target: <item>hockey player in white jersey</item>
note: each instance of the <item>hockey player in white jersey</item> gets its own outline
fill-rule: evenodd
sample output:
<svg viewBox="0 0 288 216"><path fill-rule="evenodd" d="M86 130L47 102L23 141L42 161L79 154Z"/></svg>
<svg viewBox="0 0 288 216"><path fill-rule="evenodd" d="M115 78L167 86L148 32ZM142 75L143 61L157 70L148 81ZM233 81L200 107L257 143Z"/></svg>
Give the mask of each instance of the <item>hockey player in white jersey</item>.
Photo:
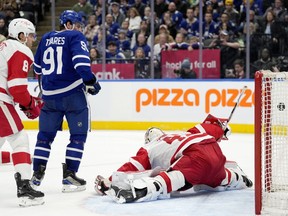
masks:
<svg viewBox="0 0 288 216"><path fill-rule="evenodd" d="M44 176L46 168L50 155L51 147L58 130L62 130L62 124L64 117L67 119L70 135L70 142L67 144L65 156L65 163L63 163L63 178L62 183L63 185L62 192L67 192L82 191L86 189L86 181L76 176L81 162L88 131L90 124L89 107L87 101L87 94L95 95L99 92L101 88L95 76L92 72L86 38L79 30L78 26L81 21L79 14L72 10L66 10L60 14L60 31L52 31L45 34L42 38L40 42L35 55L34 72L41 77L42 98L44 103L39 119L39 130L33 158L33 167L34 173L32 179L34 185L39 186Z"/></svg>
<svg viewBox="0 0 288 216"><path fill-rule="evenodd" d="M28 82L27 79L28 73L34 60L32 50L31 52L32 44L35 40L35 26L29 21L22 18L12 19L8 27L8 39L0 43L0 120L1 124L0 131L0 149L4 144L6 140L12 148L11 156L16 173L15 174L15 178L17 186L17 195L19 199L19 206L26 206L37 205L45 203L43 199L44 195L42 192L34 190L30 185L31 171L31 159L29 147L29 142L27 133L23 129L23 124L15 108L16 104L19 104L20 108L29 119L34 119L38 117L43 104L41 99L31 96L27 89ZM1 162L7 162L11 159L8 153L4 153Z"/></svg>
<svg viewBox="0 0 288 216"><path fill-rule="evenodd" d="M205 190L220 191L234 189L242 189L252 187L252 183L234 161L233 166L229 166L218 144L222 139L226 139L230 131L226 126L225 119L220 119L208 114L204 122L189 129L185 132L173 134L167 134L157 128L152 128L148 129L145 135L145 140L146 144L137 152L136 156L131 157L130 161L124 164L108 179L97 176L95 183L95 188L98 193L102 194L106 194L119 203L140 202L168 198L172 192L187 190L194 187L194 191Z"/></svg>

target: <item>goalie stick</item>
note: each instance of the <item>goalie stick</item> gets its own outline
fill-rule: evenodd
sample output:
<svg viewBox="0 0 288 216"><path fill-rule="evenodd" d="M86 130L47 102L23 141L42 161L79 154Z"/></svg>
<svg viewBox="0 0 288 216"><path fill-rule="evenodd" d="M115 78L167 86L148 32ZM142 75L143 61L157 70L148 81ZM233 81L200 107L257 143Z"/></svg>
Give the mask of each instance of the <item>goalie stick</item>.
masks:
<svg viewBox="0 0 288 216"><path fill-rule="evenodd" d="M231 120L234 113L240 102L241 97L243 96L247 88L247 86L244 86L242 89L238 98L229 116L226 124L224 129L226 129L228 124Z"/></svg>

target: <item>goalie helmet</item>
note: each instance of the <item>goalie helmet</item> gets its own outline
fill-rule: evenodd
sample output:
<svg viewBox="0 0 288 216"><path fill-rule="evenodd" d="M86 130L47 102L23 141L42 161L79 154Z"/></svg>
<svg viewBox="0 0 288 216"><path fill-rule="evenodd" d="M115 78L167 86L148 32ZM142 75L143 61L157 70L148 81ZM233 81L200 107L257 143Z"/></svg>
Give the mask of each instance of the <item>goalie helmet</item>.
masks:
<svg viewBox="0 0 288 216"><path fill-rule="evenodd" d="M9 24L8 29L9 37L19 40L19 34L22 33L26 36L24 37L28 37L29 34L36 34L34 25L33 24L33 23L26 19L22 18L15 18L17 19L13 19Z"/></svg>
<svg viewBox="0 0 288 216"><path fill-rule="evenodd" d="M64 25L69 21L73 24L77 23L81 23L82 21L82 17L80 17L80 15L76 12L72 10L66 10L62 12L59 19L60 23L60 25Z"/></svg>
<svg viewBox="0 0 288 216"><path fill-rule="evenodd" d="M145 144L146 144L165 134L162 130L156 127L150 127L145 133Z"/></svg>

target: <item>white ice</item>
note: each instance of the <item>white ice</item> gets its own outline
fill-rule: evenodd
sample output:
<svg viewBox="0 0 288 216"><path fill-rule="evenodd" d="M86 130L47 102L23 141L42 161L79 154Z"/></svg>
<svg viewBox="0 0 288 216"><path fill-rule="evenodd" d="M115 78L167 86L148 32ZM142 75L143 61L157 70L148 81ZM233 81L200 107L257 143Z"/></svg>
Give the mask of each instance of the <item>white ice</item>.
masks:
<svg viewBox="0 0 288 216"><path fill-rule="evenodd" d="M236 191L214 192L196 194L187 194L183 197L177 197L172 199L141 203L123 204L116 204L107 197L95 195L94 186L94 180L97 174L108 176L131 157L132 157L143 143L144 131L107 131L97 130L89 133L81 166L77 175L87 181L87 187L86 191L65 194L61 192L62 170L61 163L65 161L65 147L68 143L69 137L68 131L58 132L57 136L52 146L52 149L46 172L46 175L39 189L45 193L45 204L41 206L37 206L24 208L18 206L16 194L16 184L13 177L14 173L13 166L10 164L0 166L0 214L3 216L14 216L18 215L25 216L37 215L42 216L57 216L59 215L88 216L92 215L97 216L130 216L134 215L141 216L190 216L194 215L201 216L245 216L254 215L254 188ZM228 160L232 160L237 161L239 165L250 178L254 181L254 139L252 134L232 134L227 141L222 141L221 144L222 149ZM29 135L31 152L33 152L37 135L37 131L27 131ZM6 143L3 148L9 150L9 146Z"/></svg>

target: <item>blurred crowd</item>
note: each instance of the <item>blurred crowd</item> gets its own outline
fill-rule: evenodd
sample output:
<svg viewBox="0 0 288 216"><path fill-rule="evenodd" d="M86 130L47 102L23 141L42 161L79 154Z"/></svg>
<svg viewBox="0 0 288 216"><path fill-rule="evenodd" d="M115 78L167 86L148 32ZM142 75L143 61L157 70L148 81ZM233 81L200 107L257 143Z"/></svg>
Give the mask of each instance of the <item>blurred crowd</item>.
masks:
<svg viewBox="0 0 288 216"><path fill-rule="evenodd" d="M221 71L221 78L246 78L246 35L247 31L246 20L246 0L203 0L203 18L199 13L199 0L154 0L154 11L151 11L150 0L79 0L72 8L81 15L84 25L84 34L88 41L92 63L101 63L103 52L107 63L125 63L134 62L136 70L136 78L149 78L151 69L150 56L154 62L155 78L161 78L161 51L166 50L186 50L193 51L202 45L203 49L220 49ZM255 71L262 69L268 69L274 71L288 71L288 1L282 0L250 0L249 16L250 64L250 78L254 78ZM0 25L0 34L5 35L5 27L11 18L22 11L25 4L32 4L34 9L34 18L36 23L48 4L42 0L37 1L29 0L1 0ZM203 33L200 39L200 18L203 22ZM105 20L102 20L102 11L105 7ZM150 29L152 20L153 18L154 29ZM105 34L106 44L102 43Z"/></svg>

